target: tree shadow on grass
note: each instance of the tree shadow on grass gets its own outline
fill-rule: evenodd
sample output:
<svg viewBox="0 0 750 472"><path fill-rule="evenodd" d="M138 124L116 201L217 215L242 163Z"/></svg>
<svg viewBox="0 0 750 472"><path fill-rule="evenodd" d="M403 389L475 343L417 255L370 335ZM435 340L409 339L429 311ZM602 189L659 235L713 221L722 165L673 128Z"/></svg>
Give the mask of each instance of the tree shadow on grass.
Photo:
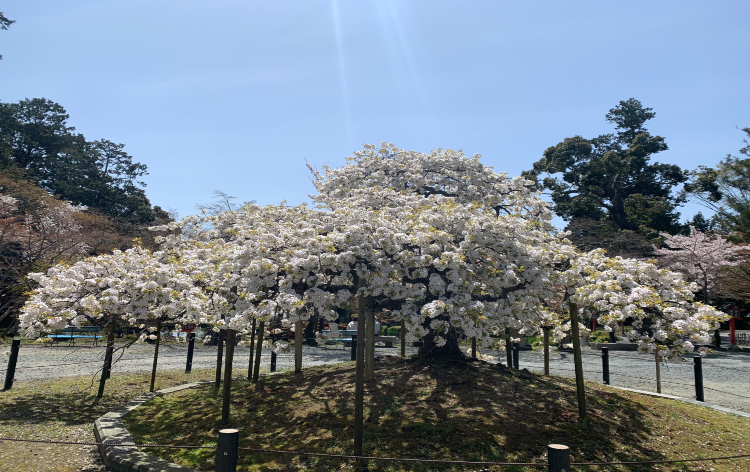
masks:
<svg viewBox="0 0 750 472"><path fill-rule="evenodd" d="M541 376L524 371L510 372L499 366L477 361L444 362L415 359L377 358L376 380L365 385L364 455L452 460L543 463L548 443L562 443L571 447L574 461L653 460L666 458L652 446L649 412L639 403L623 394L588 386L589 418L579 423L574 383L567 379ZM268 376L257 383L237 382L233 390L231 427L240 429L240 447L347 454L353 453L354 364L307 369L299 375ZM219 429L226 426L220 423L221 400L210 387L203 387L185 395L154 399L125 419L137 442L204 445L214 444ZM347 460L292 456L240 451L240 462L244 470L270 471L284 469L288 466L324 471L336 469L351 470L353 464ZM162 457L204 470L213 470L213 450L181 451L153 451ZM372 461L371 470L464 470L463 466ZM647 467L642 469L610 468L606 470L652 470Z"/></svg>

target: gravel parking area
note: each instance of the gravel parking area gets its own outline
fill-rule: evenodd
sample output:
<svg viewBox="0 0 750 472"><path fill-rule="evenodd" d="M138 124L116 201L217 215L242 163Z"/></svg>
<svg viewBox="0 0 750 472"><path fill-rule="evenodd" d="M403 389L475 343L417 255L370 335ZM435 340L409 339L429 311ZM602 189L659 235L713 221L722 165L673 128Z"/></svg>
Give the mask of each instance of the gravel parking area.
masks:
<svg viewBox="0 0 750 472"><path fill-rule="evenodd" d="M104 353L104 347L79 347L22 345L15 380L19 381L60 377L96 375L100 370ZM703 358L704 391L706 402L750 413L750 390L747 385L750 378L750 352L718 352ZM610 376L612 385L656 392L655 361L648 355L623 351L611 351L610 356ZM661 363L662 393L695 399L693 362L689 359L679 362ZM140 344L118 351L112 374L122 373L151 372L154 345ZM304 346L303 365L310 366L350 361L350 351L339 346L327 347ZM158 370L184 370L187 348L186 344L163 344L160 349ZM568 377L574 377L573 354L552 349L550 359L550 374ZM585 380L602 382L602 364L600 352L584 348L583 357ZM193 369L210 368L215 367L216 346L195 345ZM536 372L543 372L543 355L541 351L520 350L520 367ZM249 357L249 347L239 347L235 350L234 367L236 377L246 375ZM280 371L293 369L294 360L292 352L278 355L276 368ZM398 355L400 349L377 347L376 355ZM267 369L270 364L270 351L264 349L260 364ZM409 346L407 355L414 354L417 349ZM0 366L4 374L7 357L3 357L4 361ZM504 362L504 351L500 357Z"/></svg>

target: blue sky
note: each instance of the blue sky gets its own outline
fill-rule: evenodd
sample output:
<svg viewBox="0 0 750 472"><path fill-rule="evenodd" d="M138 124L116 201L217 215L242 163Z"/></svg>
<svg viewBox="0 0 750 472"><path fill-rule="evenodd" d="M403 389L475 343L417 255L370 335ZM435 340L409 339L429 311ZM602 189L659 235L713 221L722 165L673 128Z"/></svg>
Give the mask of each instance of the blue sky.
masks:
<svg viewBox="0 0 750 472"><path fill-rule="evenodd" d="M146 191L153 204L176 209L183 216L194 213L196 203L210 202L213 189L259 203L304 202L313 189L304 163L338 165L363 143L392 142L402 148L426 152L439 147L482 154L484 163L514 176L531 167L546 148L576 134L589 138L613 130L603 116L621 100L636 97L658 114L648 127L652 133L665 136L670 149L654 159L688 168L713 164L742 147L742 133L735 128L750 126L749 66L746 48L750 41L750 2L744 1L554 1L518 1L306 0L302 1L78 0L4 0L0 11L18 22L0 33L0 100L7 102L42 96L64 105L71 117L69 123L90 140L104 138L126 144L126 151L149 168ZM698 210L694 206L683 209L685 218Z"/></svg>

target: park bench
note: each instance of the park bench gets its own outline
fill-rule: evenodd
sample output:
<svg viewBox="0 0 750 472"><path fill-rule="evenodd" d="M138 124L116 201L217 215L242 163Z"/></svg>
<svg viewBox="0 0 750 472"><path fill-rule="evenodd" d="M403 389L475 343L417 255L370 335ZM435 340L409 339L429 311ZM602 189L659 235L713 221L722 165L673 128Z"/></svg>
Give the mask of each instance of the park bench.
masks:
<svg viewBox="0 0 750 472"><path fill-rule="evenodd" d="M94 346L96 346L99 339L103 337L103 336L97 334L103 329L99 326L85 326L79 327L71 326L63 329L57 334L48 335L44 338L58 346L60 341L68 341L68 346L74 346L77 339L94 339Z"/></svg>

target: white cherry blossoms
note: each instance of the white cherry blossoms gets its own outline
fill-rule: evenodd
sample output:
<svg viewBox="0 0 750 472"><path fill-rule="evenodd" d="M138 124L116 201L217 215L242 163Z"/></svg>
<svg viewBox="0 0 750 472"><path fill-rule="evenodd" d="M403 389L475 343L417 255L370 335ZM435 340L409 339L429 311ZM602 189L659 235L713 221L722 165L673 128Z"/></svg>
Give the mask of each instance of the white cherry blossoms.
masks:
<svg viewBox="0 0 750 472"><path fill-rule="evenodd" d="M203 294L194 284L190 276L181 271L179 264L162 260L159 256L139 247L112 253L86 259L69 266L53 266L46 274L34 273L28 276L39 285L23 307L19 318L21 330L27 337L34 337L70 326L79 326L86 321L100 325L118 318L131 325L150 324L159 319L184 323L195 322L205 308Z"/></svg>

